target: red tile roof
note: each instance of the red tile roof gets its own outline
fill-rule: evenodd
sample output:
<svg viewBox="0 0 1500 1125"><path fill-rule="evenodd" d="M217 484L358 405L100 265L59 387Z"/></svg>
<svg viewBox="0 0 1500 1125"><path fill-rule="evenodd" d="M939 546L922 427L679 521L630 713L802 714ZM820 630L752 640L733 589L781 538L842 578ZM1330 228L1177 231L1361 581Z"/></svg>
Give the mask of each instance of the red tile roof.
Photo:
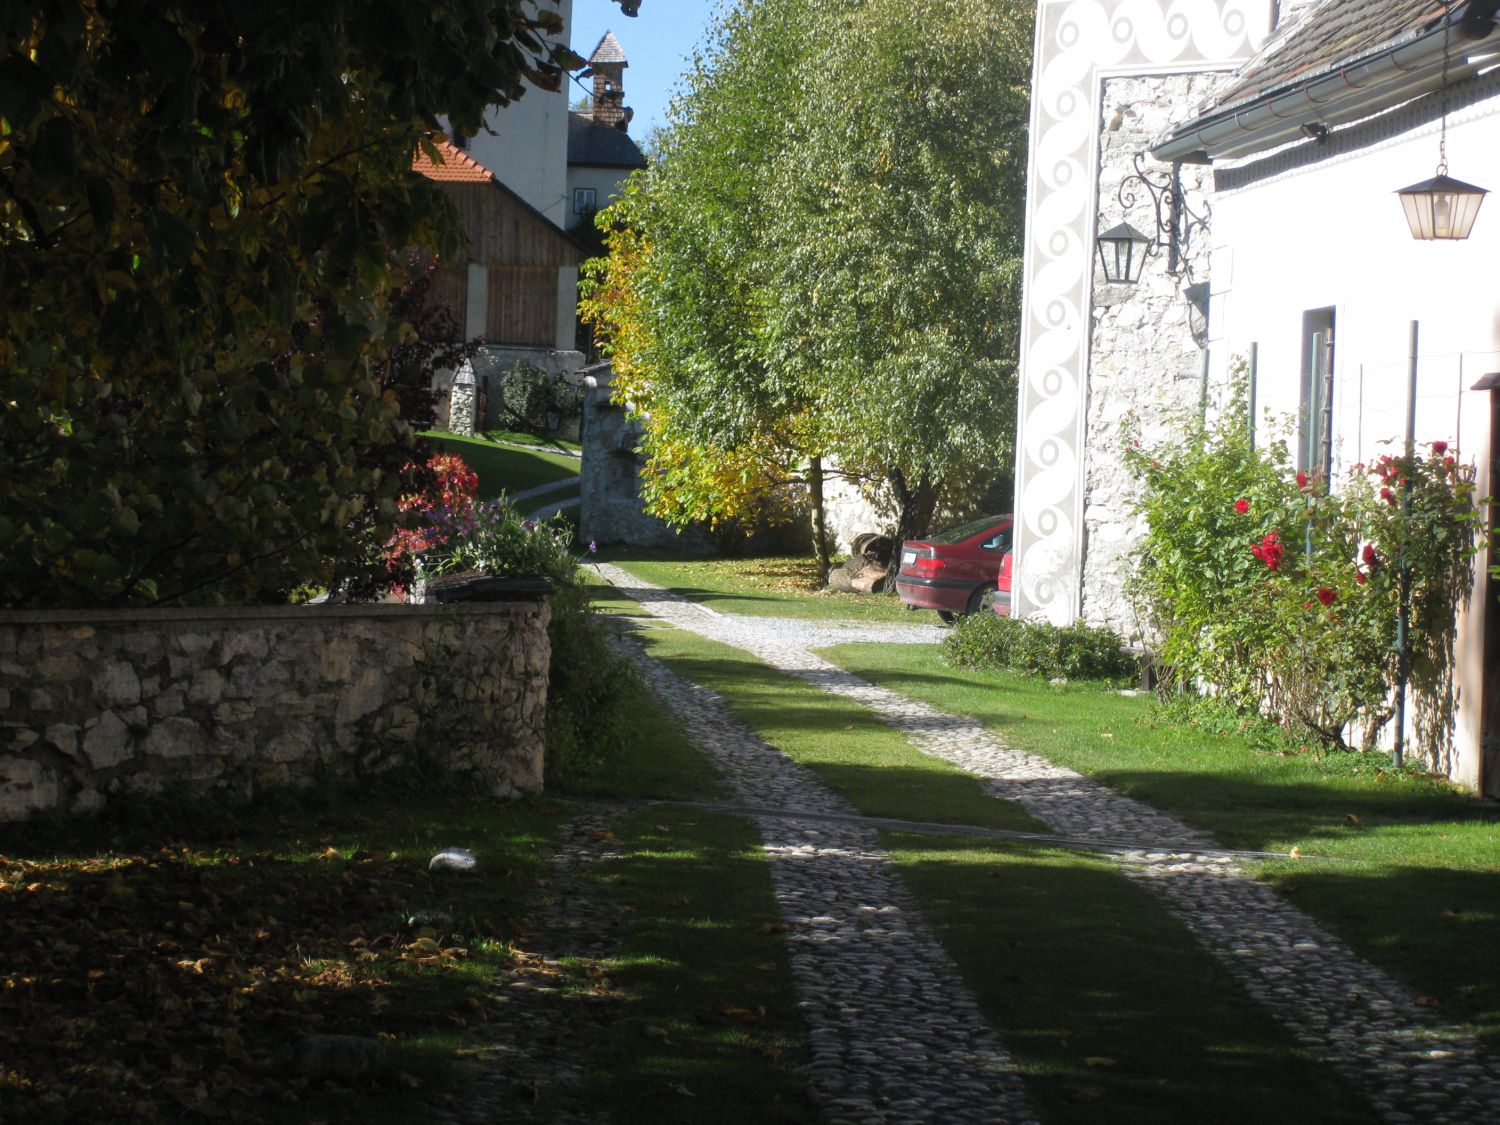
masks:
<svg viewBox="0 0 1500 1125"><path fill-rule="evenodd" d="M442 159L441 163L434 163L420 147L414 154L411 168L429 179L442 182L497 182L494 173L447 140L437 140L434 145Z"/></svg>

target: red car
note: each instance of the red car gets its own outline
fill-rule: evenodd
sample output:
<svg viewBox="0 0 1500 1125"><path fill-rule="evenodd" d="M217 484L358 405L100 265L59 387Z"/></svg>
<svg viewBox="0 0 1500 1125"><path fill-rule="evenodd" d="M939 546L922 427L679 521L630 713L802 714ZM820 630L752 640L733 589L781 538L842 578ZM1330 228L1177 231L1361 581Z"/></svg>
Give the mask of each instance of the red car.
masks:
<svg viewBox="0 0 1500 1125"><path fill-rule="evenodd" d="M979 612L991 598L995 613L1009 614L1013 517L1007 514L983 518L920 541L903 542L895 588L908 609L934 609L945 622L951 623L961 615Z"/></svg>

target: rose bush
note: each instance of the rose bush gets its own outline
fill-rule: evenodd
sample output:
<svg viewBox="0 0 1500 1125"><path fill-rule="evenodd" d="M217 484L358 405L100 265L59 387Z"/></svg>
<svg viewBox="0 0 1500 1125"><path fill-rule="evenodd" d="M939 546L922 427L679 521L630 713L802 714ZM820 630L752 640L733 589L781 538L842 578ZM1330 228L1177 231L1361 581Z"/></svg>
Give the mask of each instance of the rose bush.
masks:
<svg viewBox="0 0 1500 1125"><path fill-rule="evenodd" d="M1312 737L1334 746L1371 745L1392 714L1392 690L1400 670L1395 631L1404 581L1411 585L1410 677L1418 747L1432 755L1451 733L1454 616L1467 594L1475 545L1474 471L1461 465L1445 443L1355 467L1334 493L1326 489L1322 473L1293 469L1284 440L1256 448L1247 433L1245 396L1233 394L1216 427L1200 429L1198 439L1148 450L1132 443L1127 460L1142 484L1139 507L1147 528L1130 589L1170 691L1209 693L1244 712L1266 715L1300 738Z"/></svg>

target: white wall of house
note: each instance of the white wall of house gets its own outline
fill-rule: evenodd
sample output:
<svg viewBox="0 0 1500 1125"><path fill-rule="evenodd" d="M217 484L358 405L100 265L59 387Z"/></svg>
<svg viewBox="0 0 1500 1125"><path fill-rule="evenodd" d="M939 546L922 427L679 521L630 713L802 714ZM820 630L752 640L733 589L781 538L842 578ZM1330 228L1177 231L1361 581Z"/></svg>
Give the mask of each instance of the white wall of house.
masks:
<svg viewBox="0 0 1500 1125"><path fill-rule="evenodd" d="M1335 473L1389 448L1376 444L1402 435L1405 429L1410 321L1419 321L1418 439L1454 441L1467 453L1476 454L1489 420L1465 409L1473 382L1485 372L1500 370L1500 289L1494 284L1500 255L1500 209L1492 198L1482 207L1471 238L1461 242L1420 242L1411 238L1394 190L1431 176L1439 147L1436 122L1410 133L1215 197L1212 326L1214 361L1217 371L1258 343L1258 403L1278 415L1299 408L1303 312L1333 307L1335 316L1334 431ZM1500 190L1500 102L1500 96L1449 121L1448 148L1451 175Z"/></svg>
<svg viewBox="0 0 1500 1125"><path fill-rule="evenodd" d="M1500 371L1500 197L1487 199L1467 242L1420 242L1411 238L1394 190L1431 177L1438 153L1438 121L1404 121L1399 114L1331 136L1326 155L1306 145L1220 174L1221 183L1237 184L1214 197L1211 352L1218 379L1257 344L1256 394L1263 438L1272 432L1263 415L1294 416L1301 407L1305 312L1332 308L1334 329L1332 434L1335 484L1355 463L1367 463L1384 452L1399 452L1406 428L1411 321L1419 322L1416 440L1448 442L1477 467L1481 496L1500 485L1489 479L1489 393L1470 390L1484 373ZM1439 763L1457 780L1473 786L1479 777L1483 613L1492 600L1482 566L1476 565L1476 588L1461 621L1456 664L1460 700L1453 762ZM1500 191L1500 82L1493 95L1450 114L1447 141L1451 176Z"/></svg>
<svg viewBox="0 0 1500 1125"><path fill-rule="evenodd" d="M564 80L561 90L553 92L530 86L523 96L505 107L490 107L485 119L488 130L468 139L467 151L528 203L565 230L571 224L565 192L566 181L569 81ZM572 21L573 0L541 0L538 6L557 10L564 20L564 31L559 41L567 45Z"/></svg>
<svg viewBox="0 0 1500 1125"><path fill-rule="evenodd" d="M588 189L594 191L596 209L602 209L619 196L621 182L634 170L626 168L611 168L588 166L573 166L568 169L567 179L568 213L566 226L571 229L580 218L574 208L575 189Z"/></svg>

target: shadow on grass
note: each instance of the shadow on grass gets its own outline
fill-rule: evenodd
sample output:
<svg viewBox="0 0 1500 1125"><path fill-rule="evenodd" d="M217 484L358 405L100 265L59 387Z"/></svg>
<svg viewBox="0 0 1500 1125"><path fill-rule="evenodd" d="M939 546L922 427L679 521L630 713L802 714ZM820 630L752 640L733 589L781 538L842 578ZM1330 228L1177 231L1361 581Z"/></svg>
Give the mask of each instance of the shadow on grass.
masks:
<svg viewBox="0 0 1500 1125"><path fill-rule="evenodd" d="M1294 844L1307 853L1322 843L1347 840L1359 835L1373 836L1385 830L1429 826L1500 826L1500 812L1455 793L1414 793L1394 785L1387 789L1339 789L1294 781L1264 780L1193 770L1190 760L1159 770L1105 768L1093 772L1094 779L1116 790L1163 809L1178 810L1185 819L1213 833L1227 847L1281 851Z"/></svg>
<svg viewBox="0 0 1500 1125"><path fill-rule="evenodd" d="M818 1121L820 1115L804 1093L807 1052L767 866L750 825L735 817L658 809L631 821L624 831L625 854L612 875L617 894L629 906L632 923L613 978L629 997L623 1015L589 1063L595 1077L595 1102L608 1106L612 1121L650 1125L664 1121L726 1125Z"/></svg>
<svg viewBox="0 0 1500 1125"><path fill-rule="evenodd" d="M1493 951L1500 948L1500 877L1488 872L1405 866L1302 864L1288 862L1270 866L1264 874L1272 885L1342 935L1357 935L1361 951L1422 998L1439 1018L1470 1024L1493 1051L1500 1049L1500 975L1492 971Z"/></svg>
<svg viewBox="0 0 1500 1125"><path fill-rule="evenodd" d="M1102 861L1030 846L938 841L904 834L888 837L928 917L1011 1051L1044 1121L1112 1124L1120 1122L1323 1123L1370 1121L1372 1111L1326 1067L1299 1053L1288 1034L1255 1007L1220 967L1152 898Z"/></svg>
<svg viewBox="0 0 1500 1125"><path fill-rule="evenodd" d="M504 964L550 837L550 819L539 808L498 810L409 800L397 808L371 801L362 812L312 811L224 819L200 841L178 824L168 831L148 825L116 825L110 848L32 851L6 842L8 858L0 859L0 904L8 950L0 975L0 1055L14 1076L0 1092L1 1117L32 1120L212 1118L227 1121L338 1119L401 1121L419 1117L423 1089L446 1070L454 1043L434 1052L423 1045L434 1036L451 1039L486 1017L473 1001L478 981ZM290 1065L296 1042L311 1033L391 1037L394 1073L341 1094L295 1076ZM487 873L484 878L429 873L430 854L456 842L473 848Z"/></svg>

